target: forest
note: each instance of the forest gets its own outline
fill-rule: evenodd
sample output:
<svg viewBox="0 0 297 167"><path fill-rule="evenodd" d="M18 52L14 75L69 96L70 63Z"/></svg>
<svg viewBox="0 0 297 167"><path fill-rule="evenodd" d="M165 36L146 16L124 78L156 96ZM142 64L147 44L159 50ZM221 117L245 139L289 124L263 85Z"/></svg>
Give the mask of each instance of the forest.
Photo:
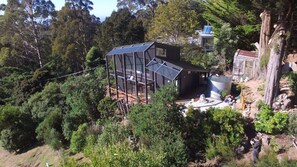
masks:
<svg viewBox="0 0 297 167"><path fill-rule="evenodd" d="M272 100L278 95L278 88L281 75L278 69L273 69L284 59L286 54L296 52L297 41L293 39L297 36L297 3L293 0L122 0L117 0L117 10L103 21L89 12L93 10L93 2L89 0L66 0L61 10L56 11L52 0L7 0L7 4L0 4L0 11L4 11L0 18L0 144L6 150L19 154L37 145L48 145L55 150L63 150L66 157L60 162L60 166L192 166L198 166L208 160L219 159L218 166L237 166L234 161L243 155L237 150L242 144L247 131L257 131L274 135L280 134L297 135L297 114L272 113ZM117 101L107 96L105 56L113 47L151 41L156 41L180 47L183 60L207 69L218 66L219 74L232 70L234 54L238 48L248 50L257 50L255 43L259 41L263 24L259 15L265 11L269 11L271 18L270 33L265 35L271 37L271 43L260 46L263 52L259 66L258 77L266 78L263 106L255 124L230 108L220 109L211 109L206 112L200 112L192 108L185 118L180 112L180 106L175 103L177 95L173 85L163 87L154 94L150 104L137 104L132 107L127 116L123 117L117 110ZM187 42L189 37L197 37L194 31L203 29L203 25L211 25L215 34L214 51L206 54L198 45ZM296 166L297 162L288 159L278 162L276 151L271 151L261 159L255 166ZM296 93L297 75L291 74L292 90ZM87 161L78 161L70 156L81 152ZM245 166L253 166L251 160Z"/></svg>

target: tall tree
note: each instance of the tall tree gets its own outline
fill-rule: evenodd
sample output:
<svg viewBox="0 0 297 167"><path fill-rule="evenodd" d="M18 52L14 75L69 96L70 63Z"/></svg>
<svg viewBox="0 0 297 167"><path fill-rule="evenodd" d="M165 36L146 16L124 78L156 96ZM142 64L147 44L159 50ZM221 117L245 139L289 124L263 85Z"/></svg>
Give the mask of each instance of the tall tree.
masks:
<svg viewBox="0 0 297 167"><path fill-rule="evenodd" d="M287 35L292 36L292 30L288 28L293 26L296 27L296 25L293 25L296 18L296 16L292 14L297 11L296 2L293 0L284 0L286 1L281 1L281 3L279 3L279 14L278 21L275 26L275 29L271 37L271 41L269 44L270 53L270 57L267 68L267 73L265 83L265 88L264 97L265 103L269 105L270 106L272 106L273 101L277 96L279 93L279 83L281 75L281 65L285 52L285 48L291 46L287 46L286 41L286 37Z"/></svg>
<svg viewBox="0 0 297 167"><path fill-rule="evenodd" d="M97 40L96 40L99 45L100 50L103 51L104 54L111 50L113 47L118 46L144 42L144 29L141 22L137 20L135 16L131 14L131 12L126 8L122 8L124 9L120 9L117 11L112 13L110 17L107 18L102 24L98 30L98 35Z"/></svg>
<svg viewBox="0 0 297 167"><path fill-rule="evenodd" d="M1 26L1 28L6 30L0 34L1 42L3 46L0 53L1 64L11 66L24 66L31 67L33 69L37 67L42 67L46 58L50 53L48 46L50 46L50 42L49 38L48 27L51 20L55 15L54 4L49 0L9 0L5 8L4 19L3 23Z"/></svg>
<svg viewBox="0 0 297 167"><path fill-rule="evenodd" d="M198 15L195 10L191 8L191 0L172 0L166 5L160 5L156 10L156 15L152 22L152 25L148 33L148 38L151 39L155 40L160 37L163 42L172 43L180 43L180 38L182 38L186 36L187 35L192 35L197 27L199 23L197 19Z"/></svg>
<svg viewBox="0 0 297 167"><path fill-rule="evenodd" d="M151 13L153 17L155 13L155 9L156 9L158 5L167 3L170 0L117 0L117 6L120 8L129 8L132 13L133 11L133 13L143 9L148 9Z"/></svg>
<svg viewBox="0 0 297 167"><path fill-rule="evenodd" d="M221 28L224 23L229 23L231 28L233 29L233 33L235 33L239 38L238 42L237 47L241 49L248 49L246 50L256 49L251 44L258 41L258 36L260 28L260 21L257 16L262 12L253 6L252 0L199 0L200 3L204 8L203 16L206 21L214 27L215 34L218 34Z"/></svg>
<svg viewBox="0 0 297 167"><path fill-rule="evenodd" d="M100 23L99 19L89 13L92 5L91 1L77 1L73 0L71 1L66 1L65 5L58 13L57 19L53 21L52 32L52 36L53 44L52 49L53 53L59 55L62 59L62 63L66 71L70 72L82 70L84 67L84 60L88 51L93 45L93 40L96 33L96 28Z"/></svg>

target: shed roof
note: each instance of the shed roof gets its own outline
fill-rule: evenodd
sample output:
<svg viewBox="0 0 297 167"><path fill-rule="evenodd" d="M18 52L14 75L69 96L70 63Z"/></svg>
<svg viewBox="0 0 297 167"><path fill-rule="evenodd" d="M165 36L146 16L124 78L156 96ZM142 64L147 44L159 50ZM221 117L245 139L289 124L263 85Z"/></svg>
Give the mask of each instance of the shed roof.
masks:
<svg viewBox="0 0 297 167"><path fill-rule="evenodd" d="M139 52L143 52L150 48L154 43L155 42L146 42L148 43L143 43L130 45L122 46L113 48L110 52L107 53L107 56L110 56L118 54L132 53Z"/></svg>
<svg viewBox="0 0 297 167"><path fill-rule="evenodd" d="M249 51L243 50L238 49L237 52L237 56L245 56L249 57L256 58L258 57L256 53L256 52Z"/></svg>

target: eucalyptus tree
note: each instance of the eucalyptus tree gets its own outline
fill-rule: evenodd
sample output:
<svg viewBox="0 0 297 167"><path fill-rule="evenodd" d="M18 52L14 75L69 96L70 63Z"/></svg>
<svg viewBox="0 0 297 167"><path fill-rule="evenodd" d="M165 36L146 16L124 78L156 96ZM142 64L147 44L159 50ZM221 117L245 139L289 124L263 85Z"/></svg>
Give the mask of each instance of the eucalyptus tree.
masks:
<svg viewBox="0 0 297 167"><path fill-rule="evenodd" d="M32 70L36 69L38 67L42 67L47 57L51 53L49 48L50 44L48 29L52 18L55 17L55 7L51 0L8 0L6 5L1 28L6 31L2 31L0 35L2 47L0 53L0 64L10 66L26 67Z"/></svg>
<svg viewBox="0 0 297 167"><path fill-rule="evenodd" d="M163 42L172 43L174 44L179 43L181 38L184 39L187 35L191 36L194 32L198 25L199 25L198 14L192 7L192 0L173 0L168 2L168 4L158 6L156 10L156 14L152 21L152 25L149 29L148 34L148 38L155 40L160 37Z"/></svg>
<svg viewBox="0 0 297 167"><path fill-rule="evenodd" d="M106 18L106 20L102 23L100 27L97 31L98 36L96 40L99 46L100 50L104 53L106 53L112 49L113 47L118 46L144 42L144 28L141 21L137 20L137 19L127 8L123 8L113 12L110 17Z"/></svg>
<svg viewBox="0 0 297 167"><path fill-rule="evenodd" d="M54 20L52 27L52 36L53 44L52 49L53 53L59 55L62 59L62 63L65 68L64 70L68 72L78 71L84 69L84 60L89 50L93 45L93 40L96 33L97 27L100 23L99 19L89 13L92 8L92 2L88 0L79 0L81 1L73 0L67 0L64 7L58 12L57 19Z"/></svg>

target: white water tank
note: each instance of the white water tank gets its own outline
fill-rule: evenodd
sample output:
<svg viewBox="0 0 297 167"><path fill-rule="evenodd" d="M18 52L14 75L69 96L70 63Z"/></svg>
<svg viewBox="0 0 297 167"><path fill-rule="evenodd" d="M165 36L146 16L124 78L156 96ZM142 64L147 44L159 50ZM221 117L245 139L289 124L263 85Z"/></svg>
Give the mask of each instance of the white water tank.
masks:
<svg viewBox="0 0 297 167"><path fill-rule="evenodd" d="M222 76L214 75L212 76L211 76L209 80L210 80L210 97L217 99L221 99L221 92L225 90L229 94L230 94L232 82L231 77Z"/></svg>

